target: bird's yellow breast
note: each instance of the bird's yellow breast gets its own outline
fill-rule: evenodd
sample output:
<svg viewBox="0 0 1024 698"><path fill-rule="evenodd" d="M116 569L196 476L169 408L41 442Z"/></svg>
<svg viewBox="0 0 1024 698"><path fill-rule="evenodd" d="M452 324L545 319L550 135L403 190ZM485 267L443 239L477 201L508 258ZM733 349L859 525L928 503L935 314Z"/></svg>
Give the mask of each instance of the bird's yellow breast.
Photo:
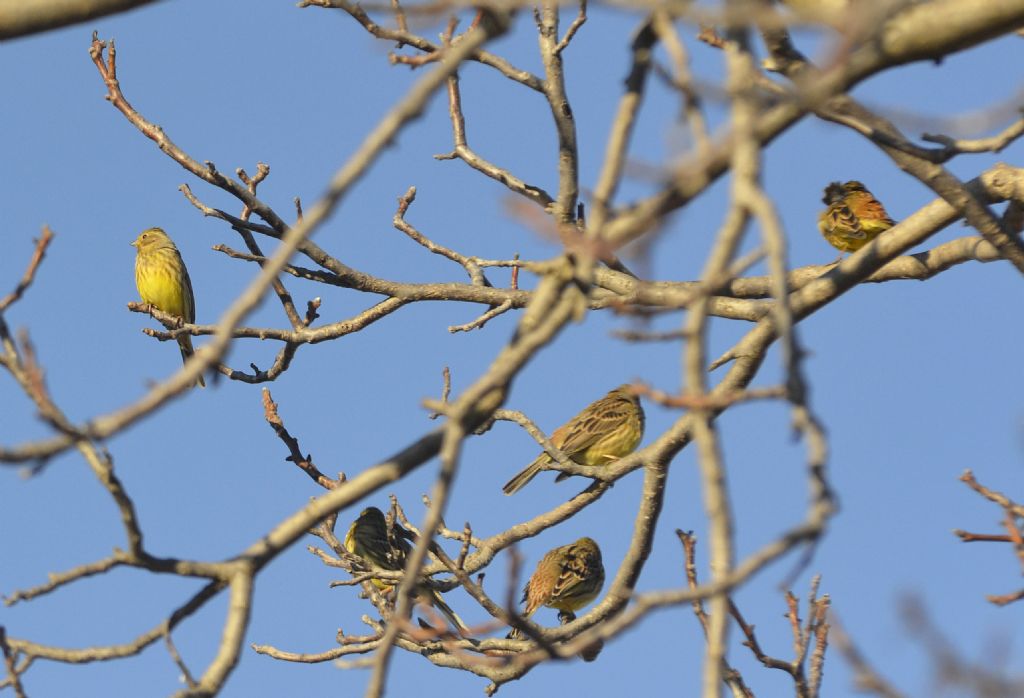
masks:
<svg viewBox="0 0 1024 698"><path fill-rule="evenodd" d="M189 318L191 306L186 297L186 291L183 284L175 277L172 265L161 263L157 260L152 261L158 263L148 263L141 258L136 260L136 283L142 301L150 304L163 311L180 317L187 321L193 321ZM165 254L162 250L146 254L158 255Z"/></svg>
<svg viewBox="0 0 1024 698"><path fill-rule="evenodd" d="M616 460L633 452L642 438L642 428L639 418L632 416L615 429L595 442L588 448L574 456L573 460L581 464L593 466L606 464L610 461Z"/></svg>
<svg viewBox="0 0 1024 698"><path fill-rule="evenodd" d="M550 601L546 606L561 611L575 612L586 606L596 598L600 592L600 587L595 587L583 594L572 595L572 594Z"/></svg>

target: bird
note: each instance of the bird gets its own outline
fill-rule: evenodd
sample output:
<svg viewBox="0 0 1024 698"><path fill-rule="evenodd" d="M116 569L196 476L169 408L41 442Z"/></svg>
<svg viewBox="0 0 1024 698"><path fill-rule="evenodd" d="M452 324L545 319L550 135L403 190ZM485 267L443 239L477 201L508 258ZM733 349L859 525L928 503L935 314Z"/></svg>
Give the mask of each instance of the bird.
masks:
<svg viewBox="0 0 1024 698"><path fill-rule="evenodd" d="M346 550L372 564L372 566L391 571L401 571L405 569L407 556L412 552L409 541L413 539L413 535L395 521L389 527L384 514L379 508L369 507L364 509L349 527L343 543ZM464 635L468 634L468 628L461 619L443 599L437 590L422 584L416 588L417 599L435 607ZM395 586L395 581L372 578L370 583L383 591L388 591Z"/></svg>
<svg viewBox="0 0 1024 698"><path fill-rule="evenodd" d="M178 249L164 230L155 227L144 230L131 244L137 251L135 266L135 281L141 300L166 313L178 316L184 323L193 323L195 319L195 307L194 296L189 275ZM180 334L177 339L184 364L194 353L190 334ZM196 381L196 386L205 387L204 379L200 375Z"/></svg>
<svg viewBox="0 0 1024 698"><path fill-rule="evenodd" d="M528 618L541 606L558 609L559 618L564 624L575 619L574 612L584 607L597 597L603 587L605 575L600 548L592 538L583 537L573 543L550 550L539 562L536 569L525 586L521 601L525 603L523 615ZM520 633L515 630L508 636L513 639L521 637Z"/></svg>
<svg viewBox="0 0 1024 698"><path fill-rule="evenodd" d="M819 230L828 242L842 253L857 251L884 231L895 225L895 221L888 215L884 207L861 182L853 180L844 183L832 182L824 190L823 202L829 207L819 215L818 224Z"/></svg>
<svg viewBox="0 0 1024 698"><path fill-rule="evenodd" d="M571 460L579 465L598 466L607 464L627 455L635 450L643 436L645 416L637 394L628 383L616 388L603 397L587 406L578 414L551 434L550 442ZM535 459L503 486L504 494L511 495L518 491L537 475L546 465L554 461L545 450ZM556 482L566 479L570 475L563 472L556 477Z"/></svg>

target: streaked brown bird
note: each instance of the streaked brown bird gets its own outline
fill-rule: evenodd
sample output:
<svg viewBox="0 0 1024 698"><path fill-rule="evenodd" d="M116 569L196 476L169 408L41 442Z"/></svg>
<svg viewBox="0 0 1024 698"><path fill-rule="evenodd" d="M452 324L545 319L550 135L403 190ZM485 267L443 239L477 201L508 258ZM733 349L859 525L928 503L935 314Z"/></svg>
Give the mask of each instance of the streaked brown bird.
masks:
<svg viewBox="0 0 1024 698"><path fill-rule="evenodd" d="M584 607L597 597L603 586L605 577L600 548L594 540L588 537L583 537L573 543L553 549L543 556L533 574L524 588L522 600L525 604L523 615L528 618L541 606L558 609L560 622L566 623L576 618L574 612ZM521 636L515 630L508 636L513 639Z"/></svg>
<svg viewBox="0 0 1024 698"><path fill-rule="evenodd" d="M189 275L179 252L170 237L161 228L151 228L144 231L130 244L136 248L135 281L142 302L149 304L166 313L177 316L187 323L193 323L195 319L195 302ZM176 337L184 364L194 353L190 334L182 334ZM196 381L196 386L205 387L204 379L200 375Z"/></svg>
<svg viewBox="0 0 1024 698"><path fill-rule="evenodd" d="M818 226L821 233L832 246L844 253L857 251L884 231L895 225L883 206L860 181L851 180L844 183L832 182L825 189L822 201L829 207L819 215Z"/></svg>
<svg viewBox="0 0 1024 698"><path fill-rule="evenodd" d="M869 243L882 232L897 224L890 216L885 208L864 185L854 179L844 183L832 182L825 188L825 194L820 201L828 206L818 217L818 229L829 244L841 252L855 252Z"/></svg>
<svg viewBox="0 0 1024 698"><path fill-rule="evenodd" d="M623 384L589 405L565 424L554 431L550 437L551 443L575 463L588 466L603 466L631 453L635 450L643 436L645 421L645 415L637 395L629 384ZM547 452L542 453L504 485L503 490L506 495L514 494L522 488L553 460ZM568 473L559 473L555 482L568 478Z"/></svg>
<svg viewBox="0 0 1024 698"><path fill-rule="evenodd" d="M368 507L362 511L357 519L350 525L344 540L344 546L349 552L362 558L376 567L391 571L401 571L405 569L407 556L412 552L409 541L413 539L413 535L396 521L389 527L383 511L375 507ZM417 600L436 607L464 635L468 634L468 628L444 600L436 589L431 588L424 583L418 586L416 592ZM388 591L395 585L394 581L373 578L370 582L379 589Z"/></svg>

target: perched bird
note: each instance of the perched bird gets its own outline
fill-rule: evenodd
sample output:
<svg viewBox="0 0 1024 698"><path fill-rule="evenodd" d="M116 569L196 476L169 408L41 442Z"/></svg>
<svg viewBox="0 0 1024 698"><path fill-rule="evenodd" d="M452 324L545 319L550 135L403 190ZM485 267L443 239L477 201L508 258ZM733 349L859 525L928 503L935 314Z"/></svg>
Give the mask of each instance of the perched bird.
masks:
<svg viewBox="0 0 1024 698"><path fill-rule="evenodd" d="M625 384L611 391L605 396L589 405L571 420L553 432L550 437L551 443L577 464L591 466L605 465L627 455L636 449L643 435L645 416L638 397L629 385ZM520 472L504 485L503 490L506 495L514 494L536 476L544 466L554 461L547 452L543 452ZM570 476L566 473L560 473L555 481L561 481Z"/></svg>
<svg viewBox="0 0 1024 698"><path fill-rule="evenodd" d="M135 268L135 281L141 300L166 313L178 316L186 323L193 323L195 319L195 307L193 291L186 267L176 246L166 233L160 228L149 228L141 233L131 244L137 249ZM183 362L194 354L190 335L182 334L177 337ZM195 383L201 387L205 387L204 379L200 375Z"/></svg>
<svg viewBox="0 0 1024 698"><path fill-rule="evenodd" d="M855 252L896 223L888 215L883 206L860 181L848 181L844 183L832 182L826 187L822 201L829 207L819 215L818 226L822 234L831 245L842 252Z"/></svg>
<svg viewBox="0 0 1024 698"><path fill-rule="evenodd" d="M395 521L389 529L384 513L376 507L370 507L363 510L355 521L350 525L344 540L344 546L349 552L362 558L374 566L385 570L400 571L405 569L407 556L412 552L409 541L413 538L412 534ZM417 588L417 599L435 607L448 618L456 628L465 635L469 632L467 627L459 617L443 599L438 591L423 584ZM379 589L388 591L396 584L392 581L373 578L370 582Z"/></svg>
<svg viewBox="0 0 1024 698"><path fill-rule="evenodd" d="M575 619L574 612L585 606L598 596L603 586L605 576L600 549L595 541L587 536L573 543L553 549L543 556L524 589L522 600L525 604L524 616L529 617L541 606L558 609L559 619L564 623ZM520 634L514 630L508 637L517 638Z"/></svg>

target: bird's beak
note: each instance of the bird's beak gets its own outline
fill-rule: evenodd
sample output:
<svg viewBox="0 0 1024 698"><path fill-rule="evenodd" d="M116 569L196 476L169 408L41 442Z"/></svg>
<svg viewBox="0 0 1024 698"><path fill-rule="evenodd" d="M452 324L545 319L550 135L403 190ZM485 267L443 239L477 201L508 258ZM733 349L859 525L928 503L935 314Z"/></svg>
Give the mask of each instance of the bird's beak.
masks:
<svg viewBox="0 0 1024 698"><path fill-rule="evenodd" d="M133 241L129 243L131 244L130 245L137 248L138 247L138 243L137 241Z"/></svg>

